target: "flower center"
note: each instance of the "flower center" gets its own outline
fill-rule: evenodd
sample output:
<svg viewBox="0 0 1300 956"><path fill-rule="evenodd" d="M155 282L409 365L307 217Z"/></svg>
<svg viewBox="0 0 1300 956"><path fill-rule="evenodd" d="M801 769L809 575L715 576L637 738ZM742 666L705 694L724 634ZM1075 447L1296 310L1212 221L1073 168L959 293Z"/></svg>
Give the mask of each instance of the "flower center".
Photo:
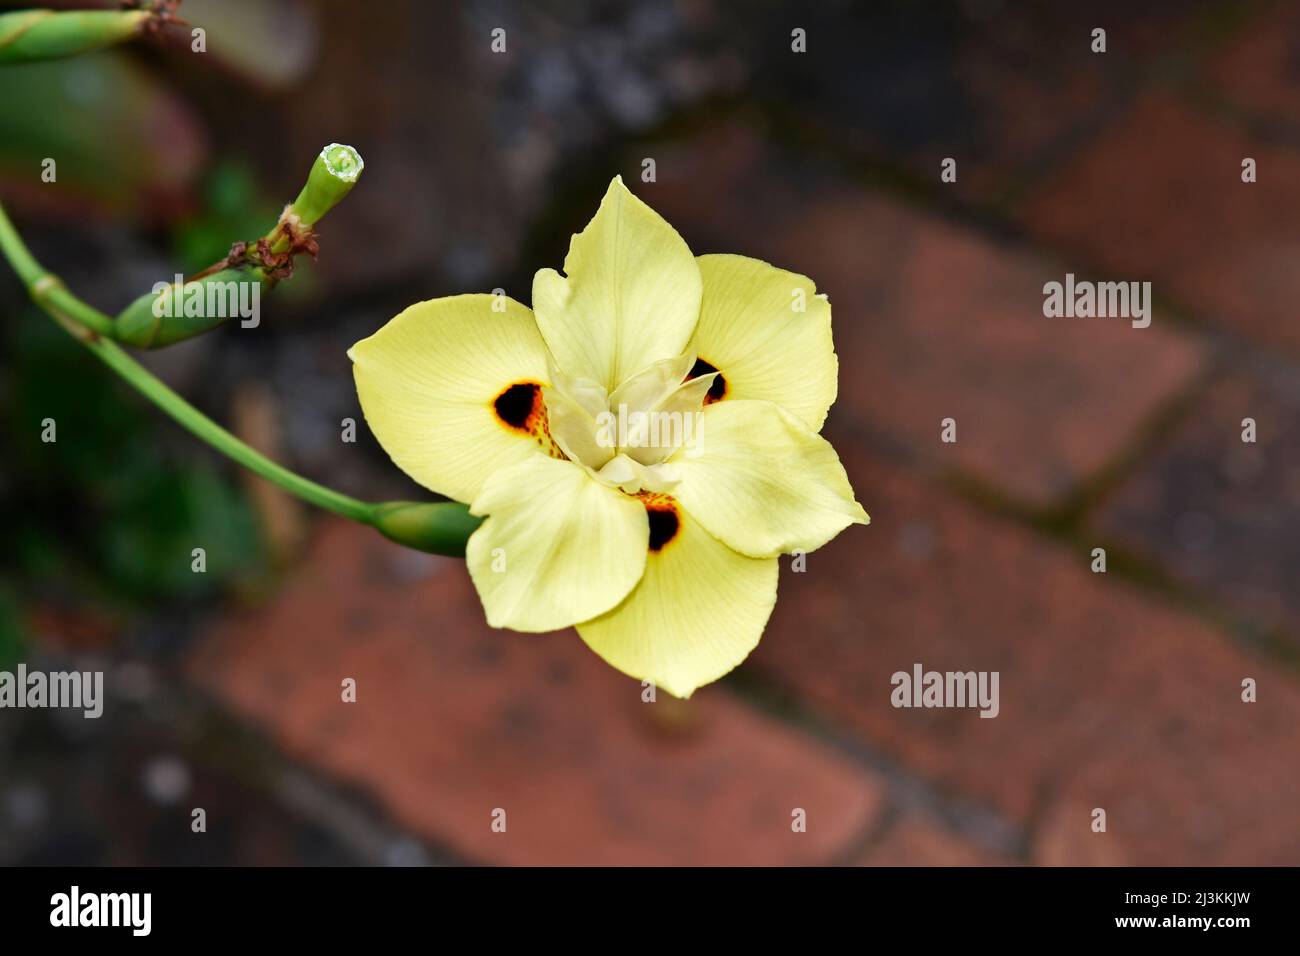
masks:
<svg viewBox="0 0 1300 956"><path fill-rule="evenodd" d="M716 370L697 376L690 375L696 363L692 352L656 363L628 378L610 393L594 380L570 377L552 366L551 385L542 389L552 436L567 456L585 467L598 479L633 495L642 491L665 492L678 483L668 459L681 449L687 454L698 454L703 438L702 407L718 376Z"/></svg>

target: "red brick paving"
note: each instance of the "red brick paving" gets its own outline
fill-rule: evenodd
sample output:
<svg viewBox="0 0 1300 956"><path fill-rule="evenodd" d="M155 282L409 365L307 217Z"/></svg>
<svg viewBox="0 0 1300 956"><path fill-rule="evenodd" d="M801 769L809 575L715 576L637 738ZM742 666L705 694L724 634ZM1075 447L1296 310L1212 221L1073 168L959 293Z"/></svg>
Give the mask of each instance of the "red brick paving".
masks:
<svg viewBox="0 0 1300 956"><path fill-rule="evenodd" d="M881 780L806 736L755 713L718 689L689 702L641 703L641 687L595 658L571 631L543 636L494 631L483 623L482 610L460 562L415 557L364 528L329 521L302 568L267 610L230 619L205 641L190 666L193 677L236 713L266 729L289 753L372 794L401 824L473 861L506 864L811 864L836 862L862 839L883 805ZM349 675L358 681L357 703L340 702L340 681ZM495 808L506 810L506 833L493 833L489 825ZM806 810L807 832L792 833L792 810Z"/></svg>
<svg viewBox="0 0 1300 956"><path fill-rule="evenodd" d="M1095 522L1103 533L1251 622L1285 634L1300 647L1300 588L1296 587L1296 568L1300 566L1300 389L1287 370L1262 367L1221 380L1196 404L1174 435L1148 455L1140 469L1105 505ZM1242 443L1242 421L1247 416L1256 420L1256 443Z"/></svg>
<svg viewBox="0 0 1300 956"><path fill-rule="evenodd" d="M1111 280L1151 280L1155 294L1178 302L1197 317L1248 338L1300 352L1300 327L1294 321L1294 304L1300 296L1300 220L1293 213L1300 201L1300 151L1252 140L1242 128L1225 118L1199 112L1170 92L1149 93L1026 199L1020 214L1031 232L1078 259L1073 266L1089 265ZM1241 182L1241 161L1247 156L1258 161L1258 182Z"/></svg>
<svg viewBox="0 0 1300 956"><path fill-rule="evenodd" d="M1300 863L1300 838L1290 823L1300 802L1300 781L1288 767L1300 714L1300 685L1228 644L1222 635L1192 618L1163 606L1113 575L1092 575L1086 549L1071 550L976 512L839 442L852 482L874 517L870 528L848 533L809 557L805 574L784 573L776 612L751 666L829 723L852 730L946 793L964 795L996 808L1028 828L1046 818L1045 854L1058 862L1092 862L1093 847L1050 836L1063 823L1051 813L1061 800L1111 807L1110 832L1122 834L1129 862L1155 864L1184 859L1192 846L1203 864L1245 859L1273 863ZM890 675L919 662L933 670L999 670L1001 715L981 720L975 711L896 709L890 705ZM1240 702L1240 680L1268 672L1270 695L1254 705ZM1156 813L1173 783L1186 777L1176 808Z"/></svg>
<svg viewBox="0 0 1300 956"><path fill-rule="evenodd" d="M870 866L953 866L966 867L1015 865L1015 859L986 849L927 820L911 817L894 822L880 840L873 845L858 861L859 865Z"/></svg>
<svg viewBox="0 0 1300 956"><path fill-rule="evenodd" d="M1099 792L1093 789L1086 793L1063 798L1052 803L1045 810L1035 832L1030 854L1030 864L1040 866L1129 866L1135 863L1130 848L1130 818L1125 811L1131 811L1133 803L1125 799L1120 806L1110 799L1117 795L1112 791ZM1098 832L1093 829L1095 809L1107 810L1106 831ZM1121 818L1112 822L1109 815L1119 809ZM1166 849L1166 858L1169 851L1178 852L1178 847ZM1105 805L1098 808L1098 799Z"/></svg>
<svg viewBox="0 0 1300 956"><path fill-rule="evenodd" d="M801 191L787 184L800 180L764 159L771 152L755 135L733 126L695 152L669 152L660 160L661 182L641 190L685 235L697 252L731 251L756 256L812 277L833 302L835 345L841 358L840 398L832 415L888 436L937 466L957 468L1032 508L1051 508L1127 449L1144 422L1194 380L1202 359L1198 345L1167 327L1158 311L1149 329L1135 329L1123 320L1049 319L1042 316L1044 282L1063 279L1068 267L833 179ZM940 444L940 421L948 416L957 420L957 443ZM753 182L764 183L763 203L753 202Z"/></svg>
<svg viewBox="0 0 1300 956"><path fill-rule="evenodd" d="M1246 739L1239 744L1247 751L1231 761L1231 769L1218 760L1208 764L1186 749L1174 754L1118 742L1110 749L1100 752L1081 769L1057 802L1051 804L1034 839L1030 860L1044 865L1148 865L1177 866L1294 865L1298 851L1286 817L1267 810L1274 802L1270 789L1279 785L1291 794L1283 750L1271 744L1260 746ZM1107 833L1091 832L1091 810L1096 806L1107 810ZM1222 773L1245 770L1229 782Z"/></svg>
<svg viewBox="0 0 1300 956"><path fill-rule="evenodd" d="M1214 92L1227 100L1237 109L1278 124L1300 125L1300 21L1300 8L1294 4L1278 3L1267 14L1254 18L1214 61L1207 73L1206 79Z"/></svg>
<svg viewBox="0 0 1300 956"><path fill-rule="evenodd" d="M1141 78L1168 73L1167 59L1180 59L1209 40L1222 41L1231 28L1215 2L1177 2L1063 4L969 5L944 11L953 28L940 35L906 29L900 22L915 16L917 10L885 6L808 11L807 27L818 61L815 67L799 58L777 57L765 65L771 94L836 151L900 170L939 193L979 204L996 204L1077 146L1107 115L1127 102ZM951 156L958 160L957 183L939 183L940 159ZM1107 28L1108 52L1092 53L1092 29Z"/></svg>

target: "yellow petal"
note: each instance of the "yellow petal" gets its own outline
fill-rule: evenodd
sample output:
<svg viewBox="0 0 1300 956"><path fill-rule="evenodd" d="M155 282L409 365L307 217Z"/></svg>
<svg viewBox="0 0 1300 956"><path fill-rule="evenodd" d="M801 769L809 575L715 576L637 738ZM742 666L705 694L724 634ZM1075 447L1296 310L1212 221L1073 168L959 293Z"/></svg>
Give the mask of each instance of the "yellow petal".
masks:
<svg viewBox="0 0 1300 956"><path fill-rule="evenodd" d="M700 320L693 345L700 361L720 371L724 385L714 387L712 394L727 399L759 399L778 403L819 432L837 393L838 364L832 341L830 304L809 278L771 266L760 260L734 255L708 255L697 258L704 286Z"/></svg>
<svg viewBox="0 0 1300 956"><path fill-rule="evenodd" d="M471 507L472 514L489 516L468 540L466 563L492 626L534 632L561 629L605 612L625 598L644 571L649 524L641 501L600 483L574 462L537 455L491 475Z"/></svg>
<svg viewBox="0 0 1300 956"><path fill-rule="evenodd" d="M611 184L594 218L581 233L574 236L564 266L567 278L550 269L538 271L533 282L533 304L540 330L559 366L568 374L594 379L611 392L626 379L655 362L681 355L698 321L701 295L700 271L684 240L665 220L632 194L618 177Z"/></svg>
<svg viewBox="0 0 1300 956"><path fill-rule="evenodd" d="M546 351L530 310L518 303L484 294L435 299L411 306L349 350L360 403L371 430L394 462L417 482L435 492L466 502L473 500L488 476L497 470L537 454L545 422L540 389L547 381ZM493 302L503 302L505 311L494 311Z"/></svg>
<svg viewBox="0 0 1300 956"><path fill-rule="evenodd" d="M680 481L672 494L710 533L735 550L753 557L766 557L795 550L810 551L823 545L851 523L867 524L868 517L855 499L844 469L831 445L783 407L766 401L738 400L705 406L697 448L684 448L670 460Z"/></svg>
<svg viewBox="0 0 1300 956"><path fill-rule="evenodd" d="M756 646L776 601L778 560L742 557L714 538L682 508L676 506L677 532L664 544L660 539L667 536L666 518L652 519L652 542L662 545L649 553L643 578L629 596L615 609L576 627L588 646L617 669L637 679L648 680L677 697L688 697L698 687L716 680L737 666Z"/></svg>

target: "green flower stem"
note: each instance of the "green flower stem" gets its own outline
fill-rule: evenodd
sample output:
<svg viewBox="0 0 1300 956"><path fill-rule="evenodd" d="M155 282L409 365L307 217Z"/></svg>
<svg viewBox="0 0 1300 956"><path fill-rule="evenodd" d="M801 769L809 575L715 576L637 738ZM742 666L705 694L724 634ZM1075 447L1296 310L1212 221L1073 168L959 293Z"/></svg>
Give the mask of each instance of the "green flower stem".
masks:
<svg viewBox="0 0 1300 956"><path fill-rule="evenodd" d="M457 502L422 503L410 502L372 503L358 500L298 475L252 448L196 409L136 361L116 343L99 331L112 329L112 319L73 296L56 276L44 270L29 252L0 205L0 248L36 303L118 375L191 433L240 465L310 503L341 516L374 527L394 541L421 550L453 556L464 556L466 541L480 520L470 515L466 506Z"/></svg>
<svg viewBox="0 0 1300 956"><path fill-rule="evenodd" d="M129 40L141 32L147 22L158 15L153 10L55 12L44 8L0 14L0 66L73 56Z"/></svg>
<svg viewBox="0 0 1300 956"><path fill-rule="evenodd" d="M172 418L199 438L237 463L295 495L321 508L362 523L373 524L376 505L355 499L305 478L276 463L240 440L192 406L144 368L116 343L99 337L92 340L83 340L102 361Z"/></svg>
<svg viewBox="0 0 1300 956"><path fill-rule="evenodd" d="M34 301L45 311L64 323L75 322L98 334L111 334L113 325L110 318L87 305L69 292L59 278L43 269L23 244L1 205L0 207L0 246Z"/></svg>
<svg viewBox="0 0 1300 956"><path fill-rule="evenodd" d="M257 269L222 269L187 283L166 285L159 293L152 292L141 295L113 319L113 337L118 341L133 348L156 349L197 336L224 324L235 316L235 304L239 301L237 290L243 283L258 283L262 289L268 288ZM213 310L201 309L198 315L189 316L183 308L186 295L198 295L201 301L212 301L206 290L214 286L220 291L220 301L229 304L228 308Z"/></svg>

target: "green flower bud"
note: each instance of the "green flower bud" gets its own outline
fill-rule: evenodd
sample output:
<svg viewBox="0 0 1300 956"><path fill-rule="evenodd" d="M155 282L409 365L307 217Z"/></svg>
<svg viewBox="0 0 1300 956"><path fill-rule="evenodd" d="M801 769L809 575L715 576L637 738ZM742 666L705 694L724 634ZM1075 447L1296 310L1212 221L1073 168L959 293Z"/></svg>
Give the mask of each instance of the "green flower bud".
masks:
<svg viewBox="0 0 1300 956"><path fill-rule="evenodd" d="M146 22L155 15L151 10L57 12L41 9L0 14L0 65L31 62L72 56L126 41L140 32Z"/></svg>
<svg viewBox="0 0 1300 956"><path fill-rule="evenodd" d="M238 317L243 325L253 328L260 320L260 301L261 283L257 274L245 269L223 269L194 282L157 283L152 291L138 298L116 317L113 336L118 341L137 348L160 348L198 335Z"/></svg>
<svg viewBox="0 0 1300 956"><path fill-rule="evenodd" d="M467 505L449 501L436 503L402 502L389 502L377 505L373 521L374 527L391 540L417 550L454 557L464 557L468 538L484 519L470 515Z"/></svg>
<svg viewBox="0 0 1300 956"><path fill-rule="evenodd" d="M289 212L297 216L302 227L311 228L349 193L359 178L365 164L358 152L350 146L334 143L324 148L314 162L305 185L297 198L291 206Z"/></svg>

